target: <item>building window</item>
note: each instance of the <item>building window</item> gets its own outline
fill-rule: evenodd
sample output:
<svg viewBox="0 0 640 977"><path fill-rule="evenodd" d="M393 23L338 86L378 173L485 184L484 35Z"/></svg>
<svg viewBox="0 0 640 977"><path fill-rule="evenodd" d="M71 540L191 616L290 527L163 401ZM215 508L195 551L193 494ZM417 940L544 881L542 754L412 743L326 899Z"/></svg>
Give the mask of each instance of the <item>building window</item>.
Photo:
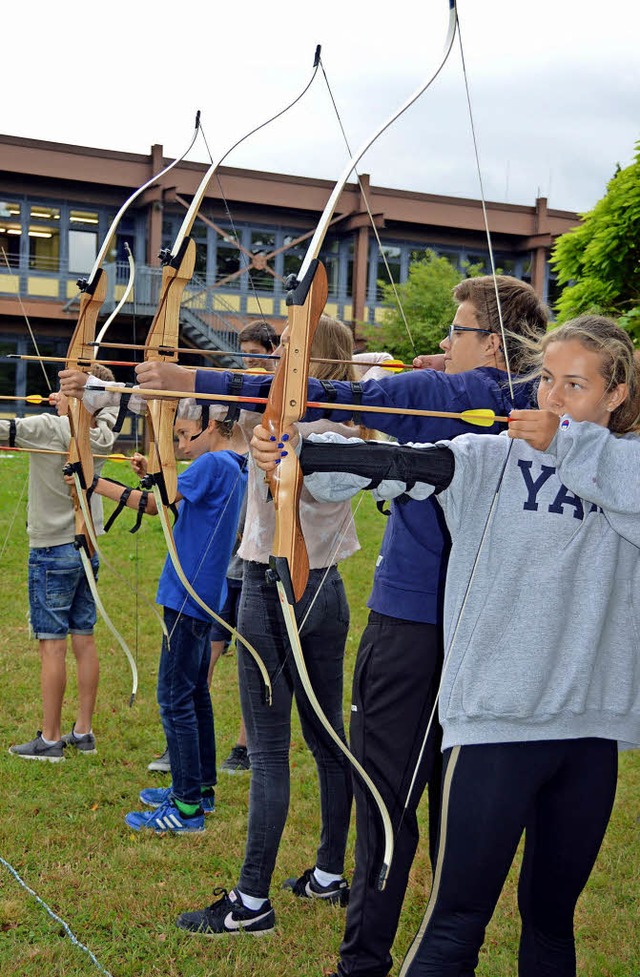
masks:
<svg viewBox="0 0 640 977"><path fill-rule="evenodd" d="M107 261L115 261L119 264L124 263L128 263L128 255L125 247L125 243L128 245L132 253L135 254L136 234L135 218L125 215L121 220L116 233L115 243L111 252L107 257Z"/></svg>
<svg viewBox="0 0 640 977"><path fill-rule="evenodd" d="M285 281L291 275L297 276L306 252L306 242L291 246L292 242L296 240L298 236L291 233L285 233L283 237L283 246L287 248L282 257L282 271Z"/></svg>
<svg viewBox="0 0 640 977"><path fill-rule="evenodd" d="M225 229L225 234L221 242L217 242L216 253L215 282L227 288L240 288L241 275L239 274L243 265L241 264L240 237L236 232Z"/></svg>
<svg viewBox="0 0 640 977"><path fill-rule="evenodd" d="M60 252L60 208L34 204L30 206L28 234L29 242L29 269L44 272L59 272Z"/></svg>
<svg viewBox="0 0 640 977"><path fill-rule="evenodd" d="M275 250L275 233L263 231L251 231L250 248L252 256L252 263L248 275L251 288L258 291L273 291L275 284L274 275L267 269L271 267L266 257Z"/></svg>
<svg viewBox="0 0 640 977"><path fill-rule="evenodd" d="M21 230L21 208L19 203L8 201L0 201L0 269L9 266L16 269L19 265Z"/></svg>
<svg viewBox="0 0 640 977"><path fill-rule="evenodd" d="M384 286L392 283L399 284L401 280L402 264L402 248L399 246L383 245L378 249L378 255L376 281L376 302L382 301L384 292L383 291Z"/></svg>
<svg viewBox="0 0 640 977"><path fill-rule="evenodd" d="M70 273L79 273L87 275L92 269L97 256L98 244L98 230L99 216L97 212L71 210L69 218L68 251L68 265Z"/></svg>
<svg viewBox="0 0 640 977"><path fill-rule="evenodd" d="M466 264L462 271L466 271L469 266L473 267L475 274L485 275L491 273L491 266L487 253L479 253L467 252L465 255L465 260Z"/></svg>
<svg viewBox="0 0 640 977"><path fill-rule="evenodd" d="M329 298L343 302L352 295L353 281L353 259L354 249L352 240L334 238L326 240L321 255L321 259L325 266L328 280L328 290Z"/></svg>

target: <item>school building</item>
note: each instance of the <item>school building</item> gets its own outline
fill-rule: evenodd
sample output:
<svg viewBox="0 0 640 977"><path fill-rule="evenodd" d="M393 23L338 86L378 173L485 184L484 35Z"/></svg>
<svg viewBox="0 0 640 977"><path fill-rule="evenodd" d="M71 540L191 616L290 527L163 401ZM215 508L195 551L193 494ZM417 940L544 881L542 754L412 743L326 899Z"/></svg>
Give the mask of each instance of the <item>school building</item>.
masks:
<svg viewBox="0 0 640 977"><path fill-rule="evenodd" d="M64 356L77 316L79 296L77 280L89 273L113 219L126 198L169 163L160 145L153 145L148 156L0 135L0 395L44 393L40 364L6 359L9 354L35 352L27 319L42 355ZM286 277L296 272L333 186L330 181L222 166L210 182L192 233L197 245L196 271L184 294L181 310L181 346L226 350L232 358L240 328L255 319L267 319L280 331L286 320ZM383 251L395 282L405 281L411 261L430 248L462 268L465 261L490 267L480 201L377 187L365 175L345 186L321 252L330 283L327 311L350 325L379 322L382 311L379 281L388 279ZM129 246L135 261L135 288L105 337L112 343L143 343L157 303L161 271L158 251L171 246L208 165L184 161L152 185L124 215L105 265L109 284L101 322L111 313L126 289L130 271L125 244ZM555 238L579 223L576 213L550 209L545 198L538 198L530 207L489 201L487 211L496 263L502 271L530 282L545 300L554 301L554 284L547 260ZM134 359L132 352L102 351L103 358ZM131 371L115 370L120 379L131 380ZM58 364L46 367L55 382ZM381 243L371 227L370 210Z"/></svg>

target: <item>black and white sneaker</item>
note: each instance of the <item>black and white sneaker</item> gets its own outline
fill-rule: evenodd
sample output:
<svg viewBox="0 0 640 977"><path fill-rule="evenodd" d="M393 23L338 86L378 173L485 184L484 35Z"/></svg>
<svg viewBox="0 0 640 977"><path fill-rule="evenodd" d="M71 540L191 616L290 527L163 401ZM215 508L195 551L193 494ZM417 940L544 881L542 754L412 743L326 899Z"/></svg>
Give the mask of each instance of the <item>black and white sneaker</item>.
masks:
<svg viewBox="0 0 640 977"><path fill-rule="evenodd" d="M192 934L208 937L223 935L236 935L243 933L260 936L273 932L275 925L275 913L268 899L259 910L251 910L243 904L240 894L233 888L229 894L225 888L214 889L214 895L221 895L220 899L202 910L184 913L177 919L176 924L179 928Z"/></svg>
<svg viewBox="0 0 640 977"><path fill-rule="evenodd" d="M288 878L281 888L291 890L296 897L318 899L345 907L349 900L349 886L347 880L343 878L332 882L327 886L323 886L316 880L313 868L308 868L300 878Z"/></svg>

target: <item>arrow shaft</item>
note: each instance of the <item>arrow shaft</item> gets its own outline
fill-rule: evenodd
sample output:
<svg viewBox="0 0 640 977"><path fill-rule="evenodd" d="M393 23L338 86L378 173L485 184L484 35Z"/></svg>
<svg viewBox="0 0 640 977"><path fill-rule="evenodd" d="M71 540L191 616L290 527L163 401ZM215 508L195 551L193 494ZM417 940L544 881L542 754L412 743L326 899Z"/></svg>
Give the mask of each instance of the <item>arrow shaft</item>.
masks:
<svg viewBox="0 0 640 977"><path fill-rule="evenodd" d="M391 414L459 419L472 424L479 423L479 417L474 418L474 411L452 412L416 409L369 406L358 404L341 404L324 402L306 401L307 407L325 410L329 409L348 412ZM164 390L148 388L140 388L135 391L152 399L178 399L195 397L199 400L242 403L256 405L267 404L267 397L246 397L221 394L209 394L175 390ZM493 423L508 423L508 417L494 415L490 410L478 409L485 422L491 417ZM102 387L90 387L89 390L101 390L121 393L121 388L108 385Z"/></svg>

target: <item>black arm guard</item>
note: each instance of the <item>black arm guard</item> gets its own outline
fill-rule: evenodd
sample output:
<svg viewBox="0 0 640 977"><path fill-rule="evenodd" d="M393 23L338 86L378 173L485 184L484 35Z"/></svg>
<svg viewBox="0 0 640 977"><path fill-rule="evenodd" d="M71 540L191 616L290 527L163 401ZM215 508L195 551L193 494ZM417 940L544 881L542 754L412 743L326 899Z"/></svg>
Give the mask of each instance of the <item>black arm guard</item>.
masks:
<svg viewBox="0 0 640 977"><path fill-rule="evenodd" d="M299 462L305 475L315 472L346 472L370 478L372 483L368 488L374 488L382 481L388 479L403 482L409 487L421 482L433 485L437 494L449 486L453 477L455 466L454 455L449 448L442 446L431 446L420 449L386 442L372 441L354 444L324 443L311 441L304 439Z"/></svg>

